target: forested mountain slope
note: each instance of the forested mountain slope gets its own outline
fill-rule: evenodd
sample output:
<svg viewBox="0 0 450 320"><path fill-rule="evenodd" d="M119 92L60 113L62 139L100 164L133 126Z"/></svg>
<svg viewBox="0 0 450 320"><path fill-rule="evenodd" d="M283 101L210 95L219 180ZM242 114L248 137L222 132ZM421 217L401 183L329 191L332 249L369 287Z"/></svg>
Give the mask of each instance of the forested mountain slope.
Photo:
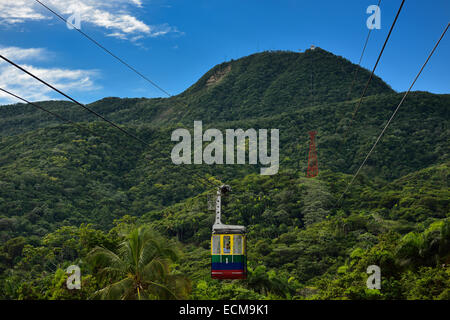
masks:
<svg viewBox="0 0 450 320"><path fill-rule="evenodd" d="M191 298L441 298L448 299L449 270L437 267L449 262L449 116L450 96L419 92L411 93L340 206L335 203L402 97L376 76L372 81L367 95L350 128L352 114L370 72L319 48L302 53L284 52L264 52L221 64L213 68L182 94L168 99L129 99L105 98L89 106L149 143L150 149L94 118L69 102L53 101L39 103L87 127L96 134L57 121L27 105L0 106L0 281L2 298L86 298L106 282L87 261L88 252L98 244L115 251L123 237L123 231L139 226L147 226L179 245L185 255L172 269L188 276L192 282ZM178 128L193 130L193 120L203 120L203 129L280 129L280 172L272 176L259 176L259 165L174 165L169 157L172 148L171 133ZM215 190L204 185L204 178L216 184L227 183L233 187L232 195L224 200L224 218L227 223L247 225L249 232L249 279L244 282L220 283L209 279L209 242L213 213L207 210L207 194ZM380 295L364 289L364 264L382 264L388 271L386 281L387 290ZM82 264L87 271L86 289L74 295L63 288L64 267L74 263ZM320 176L314 179L305 179L309 130L316 130ZM358 77L350 97L348 91L356 69ZM428 286L438 288L430 294L419 288Z"/></svg>

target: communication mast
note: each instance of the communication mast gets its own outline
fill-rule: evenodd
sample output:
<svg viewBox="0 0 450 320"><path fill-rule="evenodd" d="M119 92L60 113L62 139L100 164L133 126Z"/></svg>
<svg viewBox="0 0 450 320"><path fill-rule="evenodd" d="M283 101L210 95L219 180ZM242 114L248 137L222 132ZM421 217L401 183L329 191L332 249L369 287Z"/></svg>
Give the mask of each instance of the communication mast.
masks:
<svg viewBox="0 0 450 320"><path fill-rule="evenodd" d="M307 174L307 178L312 178L317 176L318 174L318 165L317 152L315 142L315 137L317 133L317 131L311 131L309 132L310 140L309 148L308 163Z"/></svg>

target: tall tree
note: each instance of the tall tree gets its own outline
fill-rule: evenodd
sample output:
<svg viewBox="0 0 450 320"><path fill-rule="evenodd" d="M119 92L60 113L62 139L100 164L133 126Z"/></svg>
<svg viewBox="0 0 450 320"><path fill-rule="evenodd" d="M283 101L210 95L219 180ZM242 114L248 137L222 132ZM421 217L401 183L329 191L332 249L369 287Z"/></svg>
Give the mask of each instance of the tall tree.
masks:
<svg viewBox="0 0 450 320"><path fill-rule="evenodd" d="M190 281L182 275L173 273L170 266L179 259L179 254L174 245L150 229L141 227L131 231L120 245L116 253L105 248L96 247L89 253L88 258L101 277L105 276L108 279L113 279L108 285L94 294L93 298L108 299L181 299L188 297L190 290Z"/></svg>

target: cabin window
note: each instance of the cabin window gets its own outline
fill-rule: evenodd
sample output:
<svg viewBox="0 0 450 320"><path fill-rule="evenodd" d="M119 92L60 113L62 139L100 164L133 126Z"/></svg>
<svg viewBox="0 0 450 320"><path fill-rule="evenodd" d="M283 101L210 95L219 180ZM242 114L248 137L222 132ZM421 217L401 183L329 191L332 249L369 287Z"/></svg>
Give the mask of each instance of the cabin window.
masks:
<svg viewBox="0 0 450 320"><path fill-rule="evenodd" d="M220 236L213 236L212 241L212 253L215 254L220 254L221 252L220 240Z"/></svg>
<svg viewBox="0 0 450 320"><path fill-rule="evenodd" d="M229 236L223 236L223 253L226 254L230 254L231 252L231 237Z"/></svg>
<svg viewBox="0 0 450 320"><path fill-rule="evenodd" d="M243 254L243 239L241 235L234 235L233 244L233 254Z"/></svg>

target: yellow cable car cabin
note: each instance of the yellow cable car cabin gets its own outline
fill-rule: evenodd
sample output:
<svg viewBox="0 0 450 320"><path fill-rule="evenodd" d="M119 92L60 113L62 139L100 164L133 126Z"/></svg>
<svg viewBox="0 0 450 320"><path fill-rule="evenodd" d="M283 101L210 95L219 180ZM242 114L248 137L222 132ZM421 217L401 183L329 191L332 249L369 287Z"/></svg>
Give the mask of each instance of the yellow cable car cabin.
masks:
<svg viewBox="0 0 450 320"><path fill-rule="evenodd" d="M216 206L216 215L215 222L212 228L211 247L211 277L217 279L246 279L247 275L246 241L246 230L245 226L235 225L226 225L221 222L221 197L232 191L229 185L222 185L217 189Z"/></svg>
<svg viewBox="0 0 450 320"><path fill-rule="evenodd" d="M247 275L246 242L245 234L240 230L235 230L236 233L213 234L211 238L211 277L217 279L245 279Z"/></svg>

